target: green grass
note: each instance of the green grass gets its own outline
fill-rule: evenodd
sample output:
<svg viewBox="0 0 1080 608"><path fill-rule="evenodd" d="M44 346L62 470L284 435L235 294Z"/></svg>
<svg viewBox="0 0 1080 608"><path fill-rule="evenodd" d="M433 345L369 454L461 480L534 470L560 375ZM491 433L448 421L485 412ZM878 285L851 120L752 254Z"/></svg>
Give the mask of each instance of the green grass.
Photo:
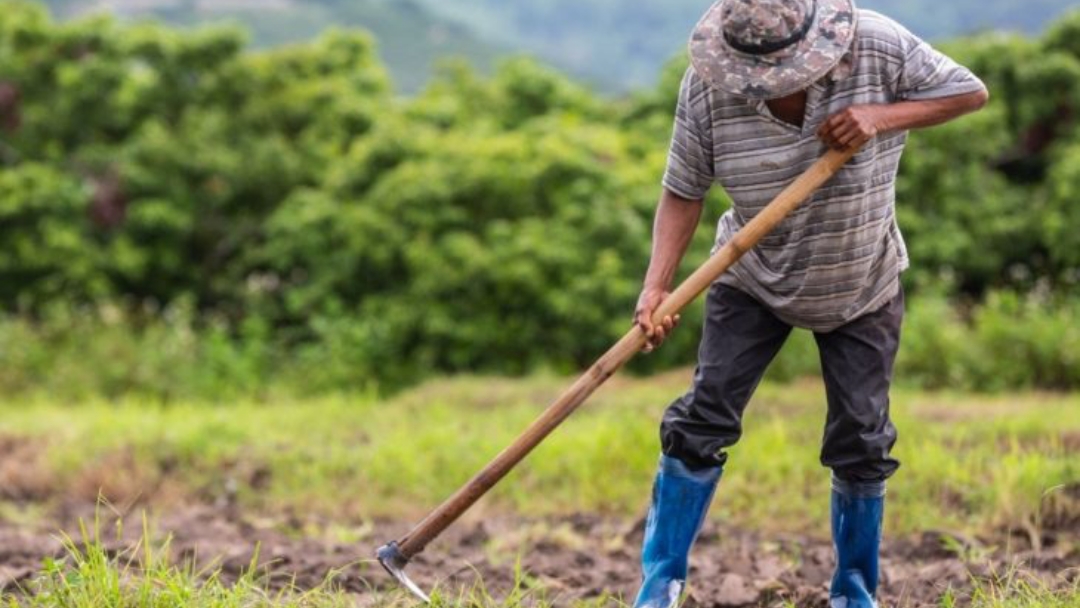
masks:
<svg viewBox="0 0 1080 608"><path fill-rule="evenodd" d="M179 497L213 501L226 494L251 514L291 511L328 517L356 542L375 543L370 527L355 525L375 517L420 518L504 447L568 383L564 378L538 376L525 379L461 378L431 382L387 401L365 394L298 401L154 404L136 400L69 404L41 401L0 404L5 423L0 438L27 474L8 480L37 498L21 506L1 505L0 517L34 519L52 499L95 500L98 492L121 507L138 501L163 507ZM904 465L891 483L887 525L893 537L933 528L974 534L1019 528L1036 530L1065 487L1080 480L1080 396L1036 393L986 396L896 390L893 411L901 436L896 453ZM497 512L549 515L586 511L628 518L643 514L657 455L657 423L665 405L686 387L688 371L643 379L616 378L476 507L472 515ZM744 440L734 450L712 515L726 522L771 531L795 531L825 537L829 474L817 462L825 398L816 380L787 385L764 384L747 413ZM152 548L145 540L134 552L114 555L101 548L100 534L92 524L83 543L67 542L68 557L47 563L26 594L1 598L0 605L31 608L148 607L337 607L354 601L330 580L318 590L267 591L257 569L228 585L214 572L199 572L167 560L165 547ZM942 597L941 606L970 605L980 608L1078 607L1080 591L1056 594L1018 573L979 586L971 598ZM521 575L516 591L497 600L480 587L440 602L454 607L549 606L543 592ZM411 605L396 594L377 605L388 608ZM618 605L604 599L590 606Z"/></svg>
<svg viewBox="0 0 1080 608"><path fill-rule="evenodd" d="M364 395L297 401L159 404L140 402L63 404L40 402L2 405L6 433L41 443L34 452L32 483L37 494L94 500L100 490L115 504L190 496L217 498L225 493L253 512L278 512L285 508L356 523L373 517L418 518L440 502L508 444L567 383L561 378L537 377L520 380L465 378L432 382L385 402ZM971 534L1016 525L1033 527L1064 486L1080 481L1080 396L1047 394L976 396L895 391L893 413L901 436L895 453L904 464L890 484L889 530L895 534L942 528ZM528 515L552 515L583 511L630 517L643 513L658 451L657 425L664 406L685 388L687 371L642 380L617 378L552 436L477 507L477 512L508 511ZM816 381L784 386L764 384L747 413L744 439L734 450L712 515L725 521L770 530L806 531L824 536L829 474L817 462L824 417L824 395Z"/></svg>
<svg viewBox="0 0 1080 608"><path fill-rule="evenodd" d="M105 548L100 521L81 525L79 538L63 537L65 555L58 559L47 559L37 577L18 593L0 593L0 605L15 608L260 608L354 608L357 599L338 587L336 579L340 573L331 573L319 588L304 590L289 585L272 592L256 566L258 555L235 582L225 583L217 570L195 570L188 564L176 564L169 558L169 539L154 545L149 525L144 517L142 539L129 549L114 554ZM545 590L524 574L519 565L515 570L515 585L498 600L480 583L455 595L434 593L432 606L451 608L510 607L554 608ZM404 608L417 605L405 593L395 592L372 600L380 608ZM607 597L591 601L574 603L575 608L624 605ZM122 530L117 528L117 539L122 538Z"/></svg>
<svg viewBox="0 0 1080 608"><path fill-rule="evenodd" d="M1056 592L1050 589L1041 581L1020 573L1007 573L994 582L980 581L968 597L958 597L948 593L938 601L941 608L955 608L959 606L969 606L973 608L1075 608L1080 607L1080 585L1070 590L1060 590Z"/></svg>
<svg viewBox="0 0 1080 608"><path fill-rule="evenodd" d="M168 543L156 547L145 541L128 551L113 556L102 546L100 526L84 527L79 540L64 538L66 556L57 560L46 560L41 572L23 594L0 597L0 602L13 608L92 608L111 607L170 608L174 607L213 608L267 607L282 608L345 608L353 605L347 596L331 588L332 580L323 587L307 591L292 589L274 592L268 591L253 567L232 584L223 583L216 571L202 572L169 562Z"/></svg>
<svg viewBox="0 0 1080 608"><path fill-rule="evenodd" d="M167 542L155 547L146 540L127 551L112 555L102 547L100 527L82 528L81 542L65 538L66 557L56 560L47 560L39 576L20 594L0 594L0 604L13 608L249 608L342 608L355 606L355 598L337 588L333 573L320 588L301 590L289 587L269 592L254 565L234 583L225 584L216 571L195 571L190 567L169 562ZM1080 589L1052 591L1039 582L1027 579L1022 574L1010 573L993 582L980 582L969 597L945 596L939 602L940 608L952 608L962 605L974 608L1077 608L1080 604ZM514 588L502 598L493 597L482 584L453 596L432 596L434 608L552 608L558 604L548 600L546 591L516 568ZM417 604L399 591L389 596L375 598L373 606L380 608L408 608ZM573 608L626 608L618 599L605 597L586 602L574 602Z"/></svg>

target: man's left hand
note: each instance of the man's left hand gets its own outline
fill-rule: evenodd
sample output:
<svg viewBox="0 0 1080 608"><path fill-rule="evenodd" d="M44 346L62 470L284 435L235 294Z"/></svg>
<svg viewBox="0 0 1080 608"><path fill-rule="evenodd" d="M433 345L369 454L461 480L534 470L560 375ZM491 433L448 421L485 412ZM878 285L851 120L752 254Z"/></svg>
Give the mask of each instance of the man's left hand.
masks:
<svg viewBox="0 0 1080 608"><path fill-rule="evenodd" d="M818 137L831 148L843 150L852 147L860 147L872 139L881 131L880 106L869 104L851 106L830 116L821 126L817 132Z"/></svg>

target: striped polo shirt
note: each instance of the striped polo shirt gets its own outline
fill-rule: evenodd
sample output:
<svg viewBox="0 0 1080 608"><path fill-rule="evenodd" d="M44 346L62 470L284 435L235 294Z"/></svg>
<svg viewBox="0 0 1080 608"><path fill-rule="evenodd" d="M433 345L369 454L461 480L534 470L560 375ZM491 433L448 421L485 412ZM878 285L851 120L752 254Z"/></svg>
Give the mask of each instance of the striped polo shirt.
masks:
<svg viewBox="0 0 1080 608"><path fill-rule="evenodd" d="M800 128L772 116L764 102L737 97L709 87L690 67L682 82L663 186L686 199L702 199L714 183L720 183L734 204L719 220L716 247L725 243L827 150L814 133L829 116L852 105L930 99L980 91L985 86L978 78L886 16L859 9L856 39L842 69L808 87L804 124ZM867 144L847 165L718 280L752 295L788 324L825 333L883 306L897 294L899 274L908 267L908 256L895 216L895 179L907 132L881 135Z"/></svg>

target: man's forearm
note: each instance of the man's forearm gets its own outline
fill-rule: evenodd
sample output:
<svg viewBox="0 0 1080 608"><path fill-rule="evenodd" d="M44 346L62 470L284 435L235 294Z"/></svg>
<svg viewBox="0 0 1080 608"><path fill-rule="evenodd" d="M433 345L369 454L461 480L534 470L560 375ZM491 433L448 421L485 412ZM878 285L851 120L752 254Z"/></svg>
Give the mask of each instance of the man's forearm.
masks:
<svg viewBox="0 0 1080 608"><path fill-rule="evenodd" d="M818 136L829 146L838 149L861 146L874 137L882 133L934 126L979 109L988 101L988 93L984 89L976 92L929 100L905 101L887 104L869 104L853 105L830 116L818 129Z"/></svg>
<svg viewBox="0 0 1080 608"><path fill-rule="evenodd" d="M907 130L933 126L941 124L965 114L976 111L984 106L988 99L988 93L984 90L965 94L929 100L905 101L886 105L880 107L879 131L884 132Z"/></svg>
<svg viewBox="0 0 1080 608"><path fill-rule="evenodd" d="M701 200L684 199L665 189L659 203L654 222L652 253L649 266L644 283L646 287L667 290L672 284L676 270L694 234L702 212L703 204Z"/></svg>

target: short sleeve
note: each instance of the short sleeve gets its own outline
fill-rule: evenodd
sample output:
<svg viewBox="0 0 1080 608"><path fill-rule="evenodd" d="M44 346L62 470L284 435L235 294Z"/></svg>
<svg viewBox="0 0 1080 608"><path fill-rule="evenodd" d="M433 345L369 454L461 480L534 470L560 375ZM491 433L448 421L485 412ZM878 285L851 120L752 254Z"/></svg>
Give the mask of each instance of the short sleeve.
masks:
<svg viewBox="0 0 1080 608"><path fill-rule="evenodd" d="M898 31L900 47L903 57L896 87L896 95L899 100L926 100L977 92L986 88L983 82L968 69L956 62L913 34L902 26L894 23Z"/></svg>
<svg viewBox="0 0 1080 608"><path fill-rule="evenodd" d="M702 199L708 192L714 180L712 129L708 106L708 87L696 74L691 66L686 72L680 88L666 170L662 182L664 187L680 197L693 200Z"/></svg>

